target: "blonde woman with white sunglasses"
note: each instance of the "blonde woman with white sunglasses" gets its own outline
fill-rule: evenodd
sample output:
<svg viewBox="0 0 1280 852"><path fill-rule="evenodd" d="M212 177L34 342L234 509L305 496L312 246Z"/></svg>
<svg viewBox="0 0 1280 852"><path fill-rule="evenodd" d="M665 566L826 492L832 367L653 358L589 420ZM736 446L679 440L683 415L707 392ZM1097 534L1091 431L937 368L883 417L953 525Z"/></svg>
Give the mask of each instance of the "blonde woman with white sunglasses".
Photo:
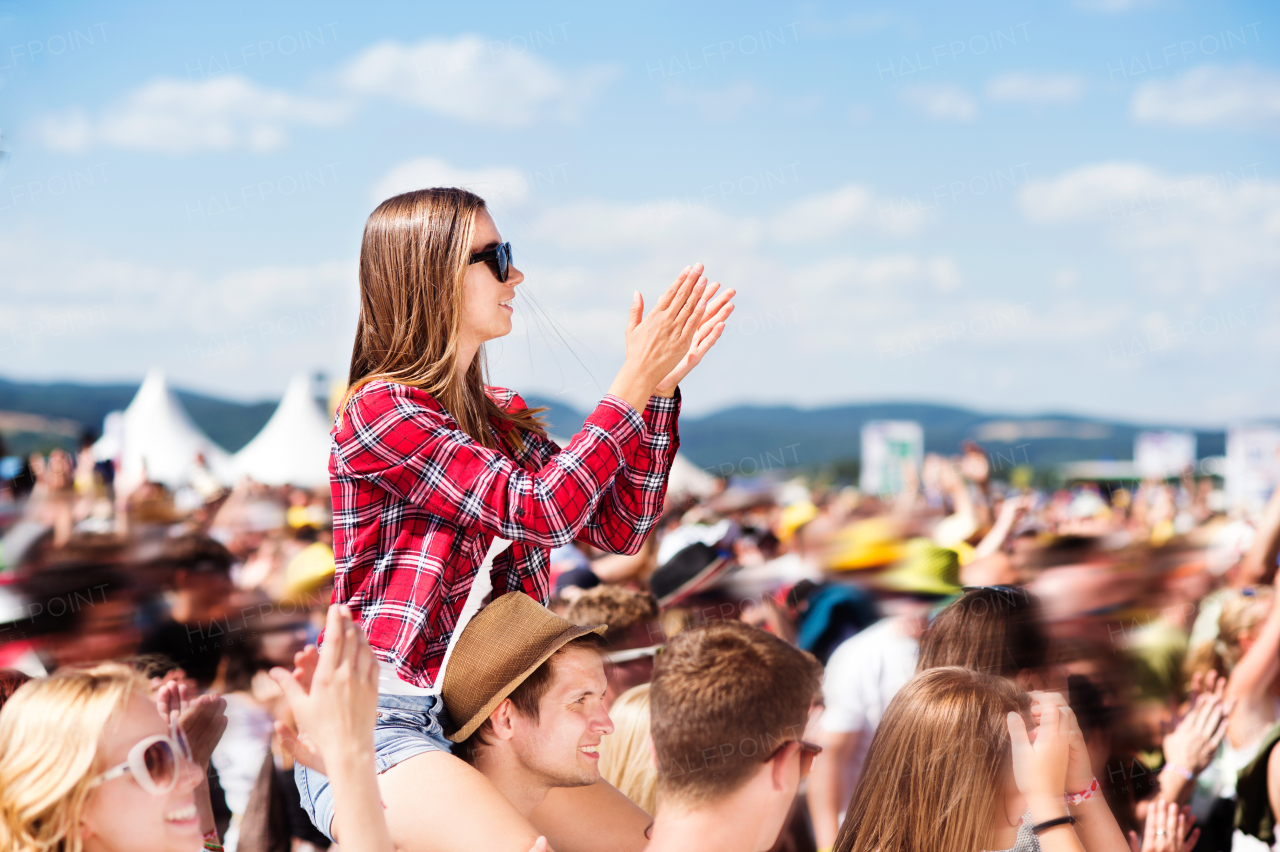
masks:
<svg viewBox="0 0 1280 852"><path fill-rule="evenodd" d="M201 849L221 849L213 830L205 776L193 752L178 722L181 702L177 685L162 687L159 704L172 709L167 719L162 715L145 679L130 666L105 663L94 668L65 670L22 686L0 711L0 849L16 852L194 852ZM211 750L223 724L216 720L202 735L201 751ZM217 698L200 698L199 706L215 708L216 717Z"/></svg>

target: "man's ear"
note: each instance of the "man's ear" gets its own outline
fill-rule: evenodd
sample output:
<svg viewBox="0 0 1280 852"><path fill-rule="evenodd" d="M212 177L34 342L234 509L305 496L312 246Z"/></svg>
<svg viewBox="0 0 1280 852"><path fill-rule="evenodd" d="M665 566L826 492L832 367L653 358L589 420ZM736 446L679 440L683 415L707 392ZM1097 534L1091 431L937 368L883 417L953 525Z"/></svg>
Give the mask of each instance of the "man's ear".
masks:
<svg viewBox="0 0 1280 852"><path fill-rule="evenodd" d="M787 782L788 769L790 765L791 750L799 747L797 741L792 741L767 764L773 790L781 792L788 790L789 786Z"/></svg>
<svg viewBox="0 0 1280 852"><path fill-rule="evenodd" d="M497 739L508 741L514 737L514 708L511 700L507 698L502 701L492 712L489 717L493 732Z"/></svg>

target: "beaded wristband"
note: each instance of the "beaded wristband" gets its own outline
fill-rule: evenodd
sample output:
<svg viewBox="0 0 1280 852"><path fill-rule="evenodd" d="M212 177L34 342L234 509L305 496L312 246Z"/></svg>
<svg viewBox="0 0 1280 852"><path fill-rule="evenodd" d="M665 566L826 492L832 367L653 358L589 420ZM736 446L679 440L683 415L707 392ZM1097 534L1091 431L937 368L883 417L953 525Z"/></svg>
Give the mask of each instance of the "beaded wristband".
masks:
<svg viewBox="0 0 1280 852"><path fill-rule="evenodd" d="M216 829L214 829L204 835L203 840L203 849L207 852L224 852L224 848L219 839Z"/></svg>
<svg viewBox="0 0 1280 852"><path fill-rule="evenodd" d="M1095 777L1086 789L1077 793L1067 794L1063 797L1068 805L1078 805L1084 801L1092 797L1100 788L1099 782Z"/></svg>
<svg viewBox="0 0 1280 852"><path fill-rule="evenodd" d="M1169 769L1187 781L1191 781L1195 779L1195 774L1192 770L1177 764L1168 761L1163 768Z"/></svg>

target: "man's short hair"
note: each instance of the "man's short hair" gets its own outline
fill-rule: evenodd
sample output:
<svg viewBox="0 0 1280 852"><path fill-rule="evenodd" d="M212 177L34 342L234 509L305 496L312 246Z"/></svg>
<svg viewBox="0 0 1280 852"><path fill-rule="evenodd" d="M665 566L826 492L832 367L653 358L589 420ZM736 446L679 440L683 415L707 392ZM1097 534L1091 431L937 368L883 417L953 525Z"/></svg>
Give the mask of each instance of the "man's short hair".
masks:
<svg viewBox="0 0 1280 852"><path fill-rule="evenodd" d="M570 649L587 649L599 653L604 645L604 639L597 633L588 633L567 642L525 678L508 696L517 712L536 724L540 717L540 703L552 684L552 666L554 661ZM490 743L487 735L492 732L492 722L486 718L470 737L454 746L454 753L466 762L473 764L478 749Z"/></svg>
<svg viewBox="0 0 1280 852"><path fill-rule="evenodd" d="M658 764L658 790L660 797L672 796L686 802L700 802L725 797L746 782L760 764L786 742L802 738L810 708L820 689L822 667L815 658L773 635L737 622L715 622L677 635L657 658L651 688L651 728Z"/></svg>
<svg viewBox="0 0 1280 852"><path fill-rule="evenodd" d="M160 547L140 556L145 564L176 570L185 570L191 573L214 573L229 575L235 557L224 545L209 536L201 534L187 534L164 541Z"/></svg>
<svg viewBox="0 0 1280 852"><path fill-rule="evenodd" d="M644 624L658 618L659 610L656 598L650 592L642 592L615 585L602 585L586 591L572 602L565 614L566 619L578 626L593 626L603 623L609 627L605 635L606 641L612 644L637 624Z"/></svg>

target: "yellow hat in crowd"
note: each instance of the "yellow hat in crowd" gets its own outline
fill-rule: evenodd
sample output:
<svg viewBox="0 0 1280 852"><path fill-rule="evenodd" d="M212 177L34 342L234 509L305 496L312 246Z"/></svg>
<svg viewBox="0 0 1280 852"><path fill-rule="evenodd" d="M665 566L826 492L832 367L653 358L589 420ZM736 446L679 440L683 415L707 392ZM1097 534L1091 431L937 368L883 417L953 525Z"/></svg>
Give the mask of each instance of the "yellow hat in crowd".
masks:
<svg viewBox="0 0 1280 852"><path fill-rule="evenodd" d="M798 529L811 521L818 516L819 512L816 506L810 501L804 500L786 506L781 513L776 534L778 539L783 542L788 542L795 534Z"/></svg>
<svg viewBox="0 0 1280 852"><path fill-rule="evenodd" d="M298 553L287 565L286 572L287 592L291 595L312 591L324 585L334 576L336 568L335 557L331 548L323 542L314 542Z"/></svg>
<svg viewBox="0 0 1280 852"><path fill-rule="evenodd" d="M896 525L888 518L871 518L854 523L839 532L834 539L828 562L830 569L840 571L867 569L887 565L898 560L903 552L902 543L899 539Z"/></svg>
<svg viewBox="0 0 1280 852"><path fill-rule="evenodd" d="M907 542L904 559L876 579L879 586L888 590L918 594L941 595L952 595L960 593L961 589L958 557L956 551L941 547L928 538L916 538Z"/></svg>

